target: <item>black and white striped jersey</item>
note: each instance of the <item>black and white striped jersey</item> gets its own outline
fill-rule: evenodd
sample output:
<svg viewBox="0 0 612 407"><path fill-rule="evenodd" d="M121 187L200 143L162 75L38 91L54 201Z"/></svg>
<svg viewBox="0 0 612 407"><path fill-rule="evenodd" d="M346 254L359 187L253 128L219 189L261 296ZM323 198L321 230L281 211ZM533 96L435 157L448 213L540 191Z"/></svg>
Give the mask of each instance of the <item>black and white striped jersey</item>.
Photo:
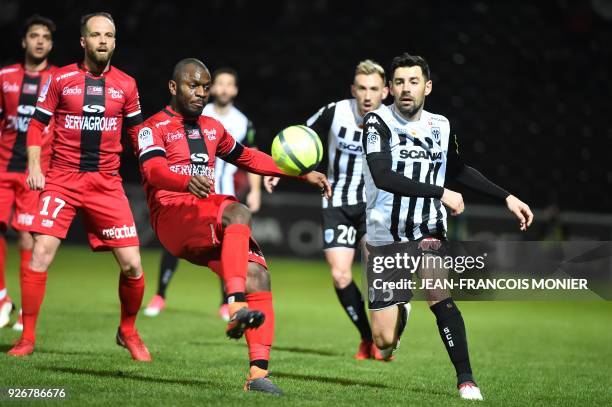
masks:
<svg viewBox="0 0 612 407"><path fill-rule="evenodd" d="M404 120L395 110L394 106L382 106L364 117L364 157L376 154L390 157L391 170L417 182L436 185L440 188L444 186L448 158L450 126L448 120L443 116L422 111L420 120L412 122ZM445 236L447 225L447 213L439 198L432 197L404 196L380 189L376 186L369 167L365 165L364 174L366 194L366 216L368 240L372 242L382 242L415 240L425 236Z"/></svg>
<svg viewBox="0 0 612 407"><path fill-rule="evenodd" d="M331 200L323 199L323 208L330 206L336 207L359 204L365 202L363 170L364 164L362 138L362 125L363 121L358 112L355 99L346 99L335 103L332 103L322 108L314 115L307 120L306 125L314 130L322 138L328 138L328 172L327 176L331 185L333 194Z"/></svg>
<svg viewBox="0 0 612 407"><path fill-rule="evenodd" d="M255 131L251 121L238 109L233 105L227 114L221 115L215 111L213 103L208 103L203 110L202 115L209 116L219 120L228 131L237 141L246 146L251 147L255 147ZM230 163L226 162L221 158L217 157L215 165L215 191L220 194L231 195L235 195L234 176L238 169L237 167Z"/></svg>

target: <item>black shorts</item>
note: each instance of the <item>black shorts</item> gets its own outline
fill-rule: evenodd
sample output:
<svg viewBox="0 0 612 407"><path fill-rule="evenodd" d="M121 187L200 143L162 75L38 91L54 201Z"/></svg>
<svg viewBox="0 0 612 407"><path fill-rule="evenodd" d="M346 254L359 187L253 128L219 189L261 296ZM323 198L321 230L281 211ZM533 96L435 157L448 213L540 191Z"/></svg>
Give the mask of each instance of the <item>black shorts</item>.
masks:
<svg viewBox="0 0 612 407"><path fill-rule="evenodd" d="M389 290L377 291L372 287L374 276L369 269L366 273L368 282L368 300L369 310L374 311L386 309L392 306L407 303L412 299L413 293L409 288L401 289L399 293L394 290ZM409 256L420 257L426 254L443 257L447 254L447 250L446 239L442 237L436 237L426 236L416 241L395 244L402 248L402 252L407 252ZM403 277L411 281L414 273L401 273L401 275L397 275L393 281L397 281L397 277ZM370 261L373 257L369 257L367 268L371 267ZM370 248L370 256L376 252ZM392 254L398 250L391 250ZM388 281L383 276L383 281Z"/></svg>
<svg viewBox="0 0 612 407"><path fill-rule="evenodd" d="M324 208L322 212L323 236L323 246L324 250L338 247L343 247L355 249L366 232L366 207L365 203L355 205Z"/></svg>

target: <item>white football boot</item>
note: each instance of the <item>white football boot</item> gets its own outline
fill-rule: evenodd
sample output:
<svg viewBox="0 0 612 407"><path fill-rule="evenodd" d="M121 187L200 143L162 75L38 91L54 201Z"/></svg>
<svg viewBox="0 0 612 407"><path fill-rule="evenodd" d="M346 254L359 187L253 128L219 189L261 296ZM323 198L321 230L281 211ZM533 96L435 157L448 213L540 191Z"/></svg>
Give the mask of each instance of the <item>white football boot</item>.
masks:
<svg viewBox="0 0 612 407"><path fill-rule="evenodd" d="M9 324L10 320L10 315L14 309L14 305L9 296L5 296L0 302L0 328L1 328Z"/></svg>
<svg viewBox="0 0 612 407"><path fill-rule="evenodd" d="M467 400L483 400L483 397L479 388L472 382L466 382L461 384L458 388L460 397Z"/></svg>

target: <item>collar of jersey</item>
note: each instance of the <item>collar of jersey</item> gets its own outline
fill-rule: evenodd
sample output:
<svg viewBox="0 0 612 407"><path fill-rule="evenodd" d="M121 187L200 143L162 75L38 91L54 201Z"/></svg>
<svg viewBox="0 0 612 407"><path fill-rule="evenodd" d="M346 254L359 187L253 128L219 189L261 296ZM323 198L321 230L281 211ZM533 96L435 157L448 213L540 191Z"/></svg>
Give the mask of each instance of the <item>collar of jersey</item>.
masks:
<svg viewBox="0 0 612 407"><path fill-rule="evenodd" d="M27 74L31 76L35 76L39 75L45 71L47 71L51 68L51 64L47 61L46 67L39 71L28 71L25 66L25 62L21 63L20 64L21 69Z"/></svg>
<svg viewBox="0 0 612 407"><path fill-rule="evenodd" d="M82 61L81 61L77 63L78 68L87 75L88 75L95 78L101 78L106 76L111 73L112 69L113 69L112 65L109 65L109 67L108 71L104 72L99 75L96 75L87 70L84 65Z"/></svg>
<svg viewBox="0 0 612 407"><path fill-rule="evenodd" d="M175 117L181 121L192 123L190 122L197 122L199 118L199 117L192 120L187 119L182 115L176 111L169 105L167 105L164 109L165 113L171 117Z"/></svg>
<svg viewBox="0 0 612 407"><path fill-rule="evenodd" d="M422 121L423 120L423 116L424 110L421 112L421 116L419 120L415 121L409 121L405 119L400 115L397 112L394 104L392 104L389 108L392 114L401 125L404 126L410 123L418 123Z"/></svg>

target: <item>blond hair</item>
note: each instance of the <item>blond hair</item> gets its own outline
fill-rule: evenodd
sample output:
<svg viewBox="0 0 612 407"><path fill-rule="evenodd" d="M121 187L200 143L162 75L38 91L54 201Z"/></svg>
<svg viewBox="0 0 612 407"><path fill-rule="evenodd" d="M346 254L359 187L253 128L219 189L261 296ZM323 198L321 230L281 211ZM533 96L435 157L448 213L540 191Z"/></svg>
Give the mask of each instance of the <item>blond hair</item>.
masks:
<svg viewBox="0 0 612 407"><path fill-rule="evenodd" d="M369 59L365 59L367 60L360 61L355 70L355 76L362 74L367 75L376 74L380 75L385 84L385 73L384 69L381 65L374 61Z"/></svg>

